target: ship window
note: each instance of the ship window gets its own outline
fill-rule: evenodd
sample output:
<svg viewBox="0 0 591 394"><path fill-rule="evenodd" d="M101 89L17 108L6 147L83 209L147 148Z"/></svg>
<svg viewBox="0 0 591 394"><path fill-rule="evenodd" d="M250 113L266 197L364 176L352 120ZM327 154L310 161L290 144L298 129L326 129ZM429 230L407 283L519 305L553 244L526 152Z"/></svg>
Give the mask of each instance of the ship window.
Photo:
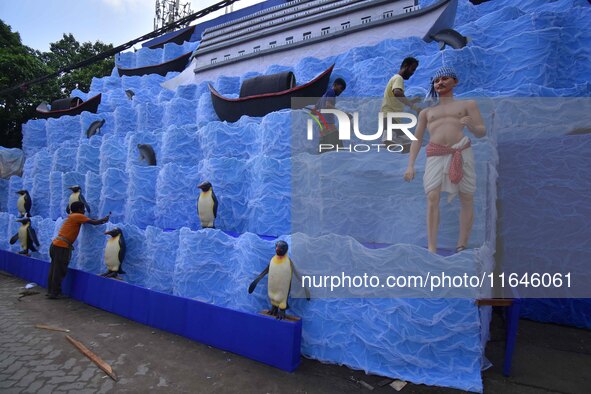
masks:
<svg viewBox="0 0 591 394"><path fill-rule="evenodd" d="M211 60L211 64L215 64L217 62L217 58L212 58Z"/></svg>
<svg viewBox="0 0 591 394"><path fill-rule="evenodd" d="M389 10L391 11L386 11L383 13L383 17L385 18L389 18L393 16L393 10Z"/></svg>
<svg viewBox="0 0 591 394"><path fill-rule="evenodd" d="M256 52L260 51L260 46L255 46L253 49L254 52Z"/></svg>
<svg viewBox="0 0 591 394"><path fill-rule="evenodd" d="M350 22L348 21L349 22L341 23L342 29L346 29L350 27Z"/></svg>
<svg viewBox="0 0 591 394"><path fill-rule="evenodd" d="M405 13L412 12L413 6L406 6L408 7L404 7Z"/></svg>
<svg viewBox="0 0 591 394"><path fill-rule="evenodd" d="M288 36L290 37L286 37L286 43L289 44L293 43L293 36Z"/></svg>
<svg viewBox="0 0 591 394"><path fill-rule="evenodd" d="M238 52L239 56L243 56L245 54L245 50L242 50Z"/></svg>
<svg viewBox="0 0 591 394"><path fill-rule="evenodd" d="M269 44L270 47L273 48L276 46L276 41L271 41Z"/></svg>
<svg viewBox="0 0 591 394"><path fill-rule="evenodd" d="M321 29L321 34L324 35L329 34L330 32L330 27L326 27Z"/></svg>
<svg viewBox="0 0 591 394"><path fill-rule="evenodd" d="M224 54L224 60L226 60L230 58L230 54L226 54L225 56Z"/></svg>
<svg viewBox="0 0 591 394"><path fill-rule="evenodd" d="M303 40L306 40L311 38L311 32L307 32L303 33Z"/></svg>
<svg viewBox="0 0 591 394"><path fill-rule="evenodd" d="M371 16L365 16L367 17L362 17L361 19L361 23L364 24L371 22Z"/></svg>

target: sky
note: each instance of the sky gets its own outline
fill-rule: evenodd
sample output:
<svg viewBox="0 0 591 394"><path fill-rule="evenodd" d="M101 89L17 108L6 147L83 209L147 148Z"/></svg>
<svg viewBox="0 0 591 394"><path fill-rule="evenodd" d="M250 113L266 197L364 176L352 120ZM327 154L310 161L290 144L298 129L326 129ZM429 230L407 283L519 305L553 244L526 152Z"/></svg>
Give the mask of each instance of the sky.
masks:
<svg viewBox="0 0 591 394"><path fill-rule="evenodd" d="M63 34L72 33L78 42L91 42L100 41L118 46L133 39L153 31L155 12L155 0L0 0L0 19L11 26L13 32L18 32L24 45L42 51L49 51L49 44L60 40ZM190 2L193 13L220 1L218 0L181 0L181 4ZM255 0L241 0L234 4L234 10L259 2ZM140 47L139 43L136 48Z"/></svg>

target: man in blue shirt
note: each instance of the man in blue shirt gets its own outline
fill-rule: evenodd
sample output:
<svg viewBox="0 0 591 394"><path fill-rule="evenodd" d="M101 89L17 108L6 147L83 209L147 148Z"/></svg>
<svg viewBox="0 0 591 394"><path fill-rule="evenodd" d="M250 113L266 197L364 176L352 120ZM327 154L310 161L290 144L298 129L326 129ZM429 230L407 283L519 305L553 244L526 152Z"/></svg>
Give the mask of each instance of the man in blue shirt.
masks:
<svg viewBox="0 0 591 394"><path fill-rule="evenodd" d="M346 88L346 82L341 78L337 78L333 83L332 88L328 89L318 102L315 107L316 110L325 109L335 109L336 99ZM331 144L335 150L337 146L342 147L342 143L338 138L338 130L336 126L336 120L334 115L330 114L323 114L324 118L327 124L327 127L322 128L320 132L320 144Z"/></svg>

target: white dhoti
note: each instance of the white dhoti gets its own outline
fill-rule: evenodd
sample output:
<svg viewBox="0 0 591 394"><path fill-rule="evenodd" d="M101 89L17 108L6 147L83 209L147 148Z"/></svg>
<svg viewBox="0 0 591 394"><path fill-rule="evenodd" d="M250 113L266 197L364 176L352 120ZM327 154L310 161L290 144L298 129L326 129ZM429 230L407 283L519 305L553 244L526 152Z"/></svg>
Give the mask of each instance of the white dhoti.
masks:
<svg viewBox="0 0 591 394"><path fill-rule="evenodd" d="M453 156L453 154L449 154L438 156L427 156L423 181L425 192L427 194L441 186L441 191L449 193L448 200L449 203L459 192L466 193L474 193L476 189L476 182L475 165L473 153L471 146L461 150L461 158L463 175L459 183L453 183L450 178L449 174ZM464 136L460 141L452 146L451 149L460 149L471 143L469 138Z"/></svg>

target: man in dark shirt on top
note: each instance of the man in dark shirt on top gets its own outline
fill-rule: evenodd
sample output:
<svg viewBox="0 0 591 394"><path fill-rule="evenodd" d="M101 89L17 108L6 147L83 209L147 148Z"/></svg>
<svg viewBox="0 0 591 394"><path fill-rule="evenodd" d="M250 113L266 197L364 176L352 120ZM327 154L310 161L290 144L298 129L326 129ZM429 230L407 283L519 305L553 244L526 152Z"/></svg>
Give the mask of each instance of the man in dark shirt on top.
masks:
<svg viewBox="0 0 591 394"><path fill-rule="evenodd" d="M332 88L329 88L323 96L319 100L315 107L316 110L325 109L335 109L336 99L346 88L346 82L341 78L337 78L333 83ZM336 146L342 147L342 143L338 137L338 129L337 131L335 116L331 114L323 114L325 120L328 126L321 129L320 134L320 144L328 144L333 145L336 150Z"/></svg>

